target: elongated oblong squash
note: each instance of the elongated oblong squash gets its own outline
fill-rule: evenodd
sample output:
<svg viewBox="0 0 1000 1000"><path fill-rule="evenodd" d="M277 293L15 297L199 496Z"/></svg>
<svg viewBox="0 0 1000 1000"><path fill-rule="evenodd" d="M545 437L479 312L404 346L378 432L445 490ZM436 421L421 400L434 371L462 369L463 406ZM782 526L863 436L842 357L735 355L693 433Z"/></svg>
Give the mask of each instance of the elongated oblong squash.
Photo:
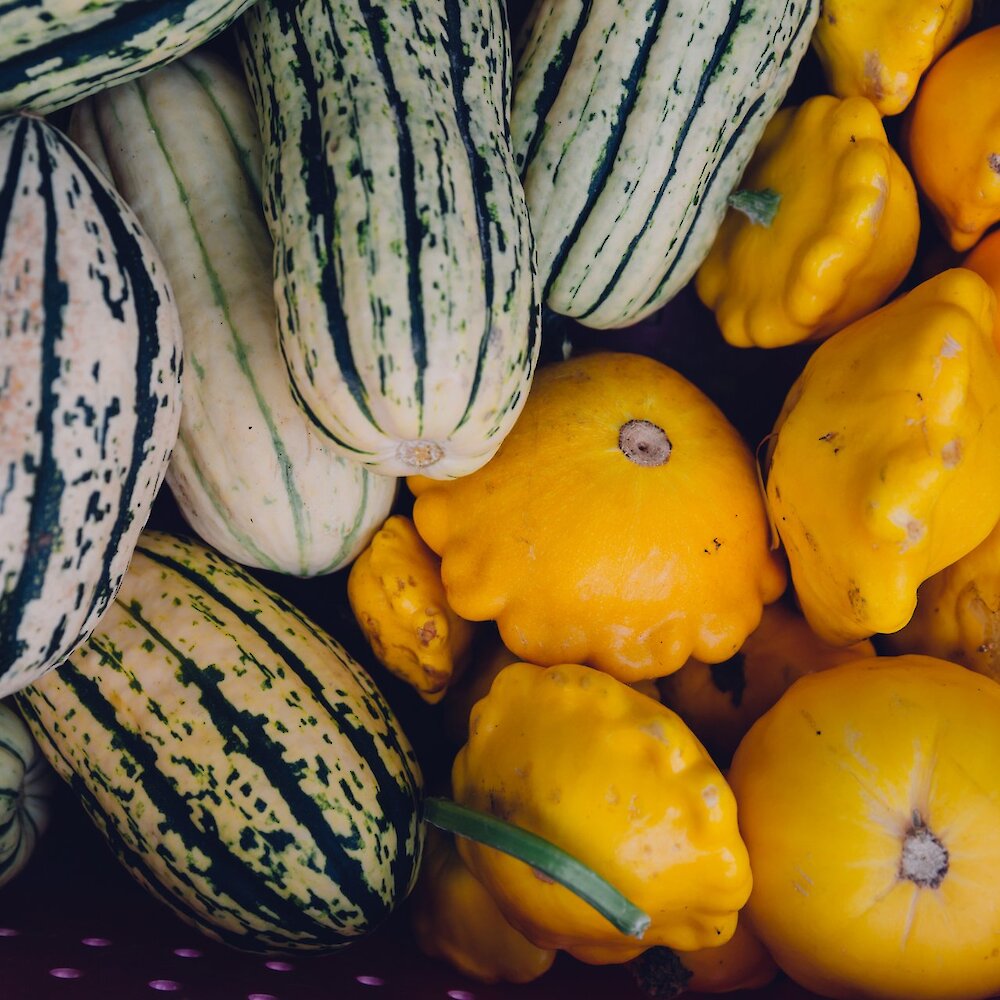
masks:
<svg viewBox="0 0 1000 1000"><path fill-rule="evenodd" d="M508 136L510 59L506 12L501 0L411 0L379 6L367 0L261 0L241 21L242 51L265 142L265 202L275 244L276 293L282 349L300 402L340 448L378 472L397 476L418 472L441 480L466 474L488 461L515 420L527 394L539 350L539 314L531 230Z"/></svg>
<svg viewBox="0 0 1000 1000"><path fill-rule="evenodd" d="M387 516L395 494L396 480L374 474L337 452L296 403L278 346L271 270L272 242L264 219L260 193L261 148L254 111L243 77L217 56L195 52L141 78L97 94L75 106L69 134L107 166L120 193L127 199L161 254L173 287L183 327L186 379L179 435L166 479L187 521L214 548L244 564L302 576L333 572L352 560Z"/></svg>
<svg viewBox="0 0 1000 1000"><path fill-rule="evenodd" d="M0 122L0 483L0 697L6 696L50 669L86 637L113 598L160 486L177 433L180 405L181 344L178 315L161 262L131 211L75 145L42 119L18 114Z"/></svg>
<svg viewBox="0 0 1000 1000"><path fill-rule="evenodd" d="M239 568L211 550L167 534L145 533L118 597L91 638L68 661L17 697L44 754L74 791L125 867L181 917L213 938L245 950L269 952L337 949L381 922L412 886L423 842L418 810L421 776L406 736L369 676L337 642Z"/></svg>
<svg viewBox="0 0 1000 1000"><path fill-rule="evenodd" d="M0 111L30 109L44 114L70 104L101 89L129 80L189 51L220 32L248 7L252 0L35 0L0 4Z"/></svg>
<svg viewBox="0 0 1000 1000"><path fill-rule="evenodd" d="M808 46L819 8L818 0L734 0L706 3L701 0L536 0L524 27L517 54L511 126L516 159L523 179L537 245L539 275L548 307L594 328L612 328L634 324L673 297L691 278L707 252L725 213L727 201L766 125L783 98Z"/></svg>

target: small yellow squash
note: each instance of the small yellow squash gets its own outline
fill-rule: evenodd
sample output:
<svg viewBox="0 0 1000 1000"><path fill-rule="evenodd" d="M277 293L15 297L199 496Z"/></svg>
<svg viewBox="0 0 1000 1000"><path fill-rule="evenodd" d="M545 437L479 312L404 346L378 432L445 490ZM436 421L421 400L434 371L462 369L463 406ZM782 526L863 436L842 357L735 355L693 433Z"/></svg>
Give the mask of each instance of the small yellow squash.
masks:
<svg viewBox="0 0 1000 1000"><path fill-rule="evenodd" d="M459 856L452 837L429 827L419 877L409 904L411 925L418 947L427 956L445 960L462 973L484 983L510 982L525 983L542 976L552 966L556 951L535 946L505 920L487 889L472 875Z"/></svg>
<svg viewBox="0 0 1000 1000"><path fill-rule="evenodd" d="M881 115L894 115L903 111L913 98L921 77L930 66L952 43L970 21L974 0L824 0L821 14L812 37L812 44L819 57L832 93L842 97L860 95L872 101Z"/></svg>
<svg viewBox="0 0 1000 1000"><path fill-rule="evenodd" d="M709 253L696 276L696 293L713 312L725 340L735 346L779 347L809 339L821 339L881 305L908 273L916 254L919 220L916 191L906 168L891 146L876 107L864 97L837 98L824 94L778 112L767 127ZM761 216L756 205L770 206Z"/></svg>
<svg viewBox="0 0 1000 1000"><path fill-rule="evenodd" d="M904 627L914 610L918 585L980 544L1000 517L1000 360L992 339L996 298L981 277L958 267L942 273L831 337L816 349L788 395L775 428L767 480L768 507L789 560L796 595L809 625L826 642L844 645Z"/></svg>
<svg viewBox="0 0 1000 1000"><path fill-rule="evenodd" d="M944 54L926 75L904 120L903 142L915 180L931 206L941 229L955 251L969 250L1000 217L1000 24L967 37Z"/></svg>
<svg viewBox="0 0 1000 1000"><path fill-rule="evenodd" d="M601 672L576 664L543 668L517 662L503 669L471 715L469 741L455 759L451 777L456 802L491 813L554 843L594 870L649 915L652 921L641 941L623 934L574 894L512 857L464 838L458 841L459 852L476 877L486 886L508 921L539 947L565 949L583 961L600 964L624 962L656 944L687 951L724 944L734 933L737 916L750 891L751 877L745 849L738 833L735 804L724 777L683 722L666 707Z"/></svg>
<svg viewBox="0 0 1000 1000"><path fill-rule="evenodd" d="M825 997L894 1000L970 1000L1000 993L1000 772L1000 684L954 664L923 656L865 658L799 679L744 737L728 775L738 803L741 830L749 849L754 883L747 909L753 928L780 967L803 986Z"/></svg>
<svg viewBox="0 0 1000 1000"><path fill-rule="evenodd" d="M775 703L787 688L801 676L861 657L876 655L872 643L866 640L847 646L835 646L822 641L812 630L801 614L778 601L765 608L760 624L733 658L723 663L710 665L692 659L680 670L657 682L663 702L678 713L720 765L727 765L738 744L752 724Z"/></svg>
<svg viewBox="0 0 1000 1000"><path fill-rule="evenodd" d="M669 674L693 655L709 663L729 658L758 623L763 605L779 597L785 586L785 569L772 552L764 504L751 451L719 409L682 375L650 357L626 353L592 353L540 369L523 413L493 459L476 473L448 482L413 477L414 521L424 541L442 557L442 575L451 607L466 620L496 620L505 645L521 659L544 665L575 661L597 667L627 682Z"/></svg>
<svg viewBox="0 0 1000 1000"><path fill-rule="evenodd" d="M440 701L451 682L463 666L472 641L474 626L456 615L447 602L440 574L440 560L421 540L411 520L405 516L394 515L387 520L353 564L348 578L347 593L351 608L377 659L389 670L414 687L423 699L430 703Z"/></svg>

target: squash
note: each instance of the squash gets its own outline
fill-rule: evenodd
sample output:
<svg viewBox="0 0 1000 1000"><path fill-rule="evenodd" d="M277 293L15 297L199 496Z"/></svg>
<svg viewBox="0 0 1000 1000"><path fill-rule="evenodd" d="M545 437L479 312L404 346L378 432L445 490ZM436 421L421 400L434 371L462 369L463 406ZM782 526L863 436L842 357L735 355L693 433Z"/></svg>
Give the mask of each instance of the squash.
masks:
<svg viewBox="0 0 1000 1000"><path fill-rule="evenodd" d="M741 832L748 846L754 883L746 911L754 930L782 969L803 986L825 997L895 1000L954 1000L995 995L1000 989L1000 912L994 903L1000 894L1000 843L995 834L1000 817L1000 684L957 665L921 655L861 659L800 678L752 728L737 750L727 778L737 798Z"/></svg>
<svg viewBox="0 0 1000 1000"><path fill-rule="evenodd" d="M7 3L0 7L0 112L27 109L44 114L62 108L104 88L119 84L149 71L208 41L235 20L253 0L49 0L34 0L28 3Z"/></svg>
<svg viewBox="0 0 1000 1000"><path fill-rule="evenodd" d="M449 483L411 476L414 522L423 540L442 558L441 573L449 603L458 615L472 621L496 620L503 642L517 657L542 666L573 661L596 667L626 682L670 674L692 655L711 663L731 657L759 622L762 607L782 594L786 579L783 565L770 550L770 536L753 458L745 442L712 402L676 371L648 356L599 352L542 367L521 417L494 458L479 471Z"/></svg>
<svg viewBox="0 0 1000 1000"><path fill-rule="evenodd" d="M780 104L807 49L819 8L818 0L764 0L706 4L697 0L534 0L518 44L511 123L514 151L523 180L537 245L540 282L548 309L599 329L633 325L668 301L688 282L707 253L726 210L726 203L769 119Z"/></svg>
<svg viewBox="0 0 1000 1000"><path fill-rule="evenodd" d="M229 946L256 952L330 951L349 943L383 922L410 890L419 864L423 828L417 816L422 777L406 735L369 676L341 645L235 564L208 549L170 534L144 533L119 594L92 636L63 665L20 693L17 701L46 757L71 787L127 871L186 922Z"/></svg>
<svg viewBox="0 0 1000 1000"><path fill-rule="evenodd" d="M138 80L105 91L75 106L69 134L97 160L104 161L119 192L127 200L161 254L175 294L184 333L186 384L178 438L166 479L187 522L215 549L249 566L305 577L332 572L350 563L389 514L397 481L373 474L338 454L295 402L278 345L271 268L272 245L263 215L260 192L261 146L253 107L243 78L218 56L195 52Z"/></svg>
<svg viewBox="0 0 1000 1000"><path fill-rule="evenodd" d="M53 807L52 799L57 783L57 779L19 715L7 703L0 703L0 887L13 879L31 862L39 838L44 834L50 823Z"/></svg>
<svg viewBox="0 0 1000 1000"><path fill-rule="evenodd" d="M241 49L264 140L265 207L274 240L279 336L299 403L342 453L383 474L453 478L477 469L491 457L522 410L538 356L540 313L533 241L523 191L514 166L508 131L510 57L505 4L500 0L443 0L375 5L359 0L260 0L241 23Z"/></svg>
<svg viewBox="0 0 1000 1000"><path fill-rule="evenodd" d="M0 468L5 469L0 521L0 697L10 694L49 671L87 637L114 597L162 481L177 433L180 409L181 331L165 269L135 216L84 154L57 129L36 116L19 115L0 120L0 318Z"/></svg>

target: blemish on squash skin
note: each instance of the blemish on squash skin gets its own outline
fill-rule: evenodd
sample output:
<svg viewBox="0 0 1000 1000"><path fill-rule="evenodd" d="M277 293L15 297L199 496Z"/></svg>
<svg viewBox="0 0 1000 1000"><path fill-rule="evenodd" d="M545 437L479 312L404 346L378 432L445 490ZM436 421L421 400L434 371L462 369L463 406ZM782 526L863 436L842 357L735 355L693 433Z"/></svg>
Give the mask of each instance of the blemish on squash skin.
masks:
<svg viewBox="0 0 1000 1000"><path fill-rule="evenodd" d="M947 468L953 468L961 462L963 449L961 440L956 438L946 444L942 449L941 456L943 464Z"/></svg>
<svg viewBox="0 0 1000 1000"><path fill-rule="evenodd" d="M876 102L884 97L885 93L882 82L884 67L877 52L866 52L864 60L864 68L863 73L866 84L866 93Z"/></svg>
<svg viewBox="0 0 1000 1000"><path fill-rule="evenodd" d="M1000 153L992 153L988 155L987 160L989 167L994 173L1000 175Z"/></svg>

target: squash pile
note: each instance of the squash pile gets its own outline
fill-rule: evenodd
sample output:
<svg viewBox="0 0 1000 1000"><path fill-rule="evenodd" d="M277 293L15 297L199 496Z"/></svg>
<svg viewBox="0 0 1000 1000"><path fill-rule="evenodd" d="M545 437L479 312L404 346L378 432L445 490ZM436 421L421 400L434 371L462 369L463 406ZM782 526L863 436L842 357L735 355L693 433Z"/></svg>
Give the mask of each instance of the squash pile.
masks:
<svg viewBox="0 0 1000 1000"><path fill-rule="evenodd" d="M968 0L807 0L803 2L367 0L173 0L144 15L123 0L75 6L47 0L0 9L0 703L0 886L29 863L55 773L65 780L127 870L181 918L215 940L254 953L329 953L374 930L402 905L420 950L481 982L525 983L548 974L558 954L616 967L650 998L761 988L782 975L821 998L984 1000L1000 992L1000 229L1000 28ZM729 389L670 353L687 316L729 361ZM284 595L292 577L358 624L358 646L315 622ZM732 414L753 397L760 358L781 359L790 375L780 394L752 403L769 423L753 435ZM401 720L403 706L445 751L422 759ZM168 501L190 533L161 530Z"/></svg>

